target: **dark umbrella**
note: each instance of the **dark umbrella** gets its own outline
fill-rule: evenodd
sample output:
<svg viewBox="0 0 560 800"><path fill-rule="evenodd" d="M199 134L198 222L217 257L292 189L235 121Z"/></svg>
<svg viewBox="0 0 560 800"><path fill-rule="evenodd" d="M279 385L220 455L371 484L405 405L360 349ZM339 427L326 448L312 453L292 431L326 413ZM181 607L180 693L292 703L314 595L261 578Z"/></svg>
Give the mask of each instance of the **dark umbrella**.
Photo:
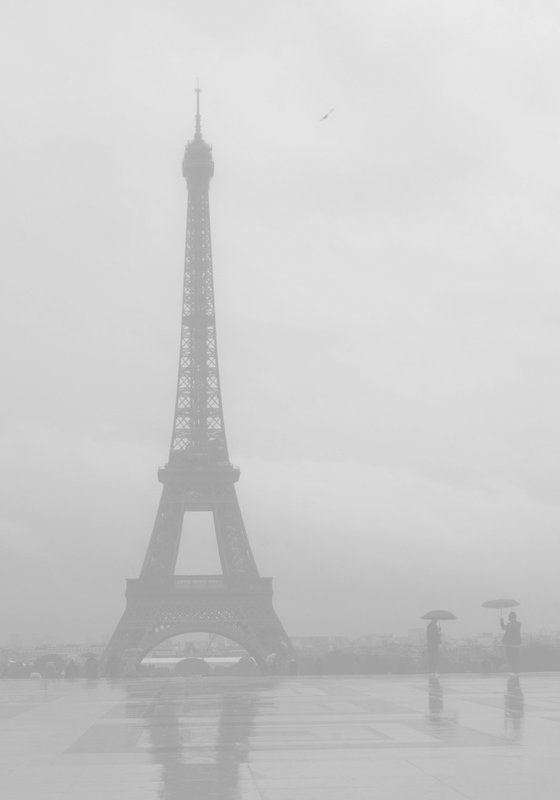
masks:
<svg viewBox="0 0 560 800"><path fill-rule="evenodd" d="M181 676L202 675L206 675L211 671L208 663L201 658L190 657L181 660L175 664L174 670L175 674Z"/></svg>
<svg viewBox="0 0 560 800"><path fill-rule="evenodd" d="M513 599L509 598L500 598L493 600L488 600L481 604L486 608L496 608L501 610L518 606L519 602Z"/></svg>
<svg viewBox="0 0 560 800"><path fill-rule="evenodd" d="M519 605L519 602L511 598L497 598L499 599L489 600L485 601L482 605L483 607L488 608L499 609L501 618L503 609L513 608Z"/></svg>
<svg viewBox="0 0 560 800"><path fill-rule="evenodd" d="M449 611L445 610L432 610L423 615L420 619L437 620L454 620L458 618Z"/></svg>

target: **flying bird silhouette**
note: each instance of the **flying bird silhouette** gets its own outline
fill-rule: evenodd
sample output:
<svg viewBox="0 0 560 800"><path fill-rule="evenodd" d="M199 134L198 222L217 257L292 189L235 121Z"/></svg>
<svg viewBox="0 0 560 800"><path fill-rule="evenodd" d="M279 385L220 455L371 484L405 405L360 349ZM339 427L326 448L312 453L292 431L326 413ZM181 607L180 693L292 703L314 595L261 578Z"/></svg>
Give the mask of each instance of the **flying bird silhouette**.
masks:
<svg viewBox="0 0 560 800"><path fill-rule="evenodd" d="M335 110L333 106L322 118L318 121L322 121L328 118L334 111Z"/></svg>

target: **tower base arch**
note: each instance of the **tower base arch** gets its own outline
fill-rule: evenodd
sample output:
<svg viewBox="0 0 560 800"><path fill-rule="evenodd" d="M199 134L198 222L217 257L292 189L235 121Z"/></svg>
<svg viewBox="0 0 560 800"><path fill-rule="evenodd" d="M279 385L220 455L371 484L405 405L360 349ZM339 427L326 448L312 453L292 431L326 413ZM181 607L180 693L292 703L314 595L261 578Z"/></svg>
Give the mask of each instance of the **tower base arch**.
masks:
<svg viewBox="0 0 560 800"><path fill-rule="evenodd" d="M222 576L176 576L170 586L156 587L140 579L128 580L126 609L104 653L103 662L107 673L134 675L144 656L161 642L179 635L198 632L214 633L235 641L251 655L264 673L268 672L272 656L279 661L293 657L293 647L273 608L271 579L257 578L241 585L231 584Z"/></svg>

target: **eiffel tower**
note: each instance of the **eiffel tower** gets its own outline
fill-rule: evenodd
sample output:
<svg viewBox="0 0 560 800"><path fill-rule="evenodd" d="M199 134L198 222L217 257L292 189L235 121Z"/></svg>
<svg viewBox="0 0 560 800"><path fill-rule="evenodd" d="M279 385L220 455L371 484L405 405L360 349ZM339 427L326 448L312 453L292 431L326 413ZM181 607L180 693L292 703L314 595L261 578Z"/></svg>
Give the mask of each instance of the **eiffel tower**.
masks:
<svg viewBox="0 0 560 800"><path fill-rule="evenodd" d="M125 673L133 674L145 654L160 642L177 635L194 632L206 632L225 636L243 646L265 672L274 654L281 660L292 652L292 646L272 606L272 579L259 576L239 507L235 488L240 472L230 463L226 441L218 365L209 210L209 185L214 169L212 150L201 135L200 90L196 88L195 136L186 146L182 172L187 182L188 202L179 367L173 429L168 463L158 471L158 479L164 486L153 530L139 578L127 580L126 608L102 658L106 664L121 665ZM185 515L194 511L212 512L222 575L175 575Z"/></svg>

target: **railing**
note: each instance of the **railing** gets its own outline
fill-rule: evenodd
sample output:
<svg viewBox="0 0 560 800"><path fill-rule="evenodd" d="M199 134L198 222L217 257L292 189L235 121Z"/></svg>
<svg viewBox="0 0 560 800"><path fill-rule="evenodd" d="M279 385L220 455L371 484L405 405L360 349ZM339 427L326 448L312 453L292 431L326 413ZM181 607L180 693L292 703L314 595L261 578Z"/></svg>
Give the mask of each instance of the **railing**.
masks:
<svg viewBox="0 0 560 800"><path fill-rule="evenodd" d="M198 591L202 592L215 591L227 591L227 585L225 579L221 576L213 576L200 575L196 576L175 576L172 587L176 590Z"/></svg>
<svg viewBox="0 0 560 800"><path fill-rule="evenodd" d="M179 591L207 593L208 592L231 593L238 593L243 591L268 593L272 591L272 578L254 578L247 581L240 580L228 581L222 576L213 576L199 575L197 576L175 576L173 580L173 586L174 590Z"/></svg>
<svg viewBox="0 0 560 800"><path fill-rule="evenodd" d="M127 579L127 593L134 595L138 593L143 594L146 590L158 594L171 592L201 594L242 594L246 592L250 594L272 594L272 578L252 578L245 581L241 578L229 580L223 576L215 575L206 575L182 576L173 576L169 583L157 584L147 583L140 579Z"/></svg>

